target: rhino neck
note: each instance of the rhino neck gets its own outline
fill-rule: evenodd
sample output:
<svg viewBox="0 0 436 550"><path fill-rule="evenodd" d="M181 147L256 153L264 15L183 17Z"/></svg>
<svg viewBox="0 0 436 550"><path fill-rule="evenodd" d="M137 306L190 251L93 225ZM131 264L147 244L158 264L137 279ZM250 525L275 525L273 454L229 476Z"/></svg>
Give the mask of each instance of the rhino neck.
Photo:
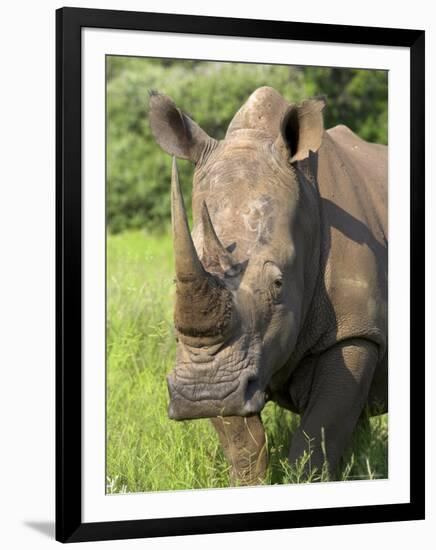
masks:
<svg viewBox="0 0 436 550"><path fill-rule="evenodd" d="M301 315L300 326L296 344L288 360L280 371L276 373L271 381L271 394L281 395L279 402L285 400L290 396L283 394L283 388L287 388L291 376L304 357L310 353L312 348L320 337L320 333L312 329L314 326L318 326L321 307L324 271L323 266L323 259L324 239L322 205L316 178L316 159L314 154L310 161L299 162L296 168L297 179L299 188L299 196L298 215L296 223L302 230L302 235L300 239L300 256L304 265L304 289L301 307ZM314 319L319 319L315 325Z"/></svg>

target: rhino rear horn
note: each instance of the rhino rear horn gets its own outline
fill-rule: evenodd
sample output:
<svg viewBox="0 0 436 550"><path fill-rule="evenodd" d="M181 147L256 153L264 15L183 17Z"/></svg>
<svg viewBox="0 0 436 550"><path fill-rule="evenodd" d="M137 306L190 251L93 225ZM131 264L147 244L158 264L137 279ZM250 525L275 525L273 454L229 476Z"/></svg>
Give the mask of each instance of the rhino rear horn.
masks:
<svg viewBox="0 0 436 550"><path fill-rule="evenodd" d="M203 231L203 261L207 261L210 265L219 265L222 271L228 274L232 275L234 271L234 267L232 258L219 239L217 235L210 216L206 201L203 201L201 214Z"/></svg>

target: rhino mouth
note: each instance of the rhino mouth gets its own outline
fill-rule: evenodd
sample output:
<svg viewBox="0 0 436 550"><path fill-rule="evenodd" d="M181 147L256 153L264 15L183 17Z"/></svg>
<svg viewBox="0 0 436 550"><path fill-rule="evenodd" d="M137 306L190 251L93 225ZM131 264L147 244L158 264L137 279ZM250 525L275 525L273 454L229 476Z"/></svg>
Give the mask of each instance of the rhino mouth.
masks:
<svg viewBox="0 0 436 550"><path fill-rule="evenodd" d="M248 416L259 413L265 405L265 392L262 387L258 373L257 362L253 360L252 354L245 350L237 351L227 348L214 355L207 353L186 353L186 349L180 349L176 366L167 378L170 401L168 414L171 419L180 420L221 416Z"/></svg>

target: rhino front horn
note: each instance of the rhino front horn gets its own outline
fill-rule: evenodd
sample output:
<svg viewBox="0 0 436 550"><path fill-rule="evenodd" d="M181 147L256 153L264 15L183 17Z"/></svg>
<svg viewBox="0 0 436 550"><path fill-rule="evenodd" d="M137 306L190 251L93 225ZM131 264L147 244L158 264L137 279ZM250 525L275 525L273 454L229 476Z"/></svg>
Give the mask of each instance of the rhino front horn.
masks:
<svg viewBox="0 0 436 550"><path fill-rule="evenodd" d="M187 282L195 280L205 279L207 275L198 257L190 232L183 198L179 181L177 165L175 157L173 157L172 168L171 197L171 205L173 236L175 259L175 267L177 280L181 282Z"/></svg>
<svg viewBox="0 0 436 550"><path fill-rule="evenodd" d="M172 170L171 199L172 220L176 279L176 300L174 316L175 325L180 334L191 337L223 337L231 324L233 305L230 291L224 287L223 283L205 270L197 254L190 232L178 175L176 160L173 158Z"/></svg>

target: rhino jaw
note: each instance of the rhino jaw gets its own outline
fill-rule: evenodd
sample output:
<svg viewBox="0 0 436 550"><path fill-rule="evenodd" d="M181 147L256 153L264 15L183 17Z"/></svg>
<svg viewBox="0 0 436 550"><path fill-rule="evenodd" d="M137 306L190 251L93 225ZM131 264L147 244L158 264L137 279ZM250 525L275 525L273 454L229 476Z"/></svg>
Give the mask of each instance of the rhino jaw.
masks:
<svg viewBox="0 0 436 550"><path fill-rule="evenodd" d="M179 380L173 371L167 378L170 401L168 411L169 418L176 420L185 420L201 418L211 418L219 416L249 416L260 413L265 404L265 391L261 388L258 379L249 374L241 374L239 378L232 381L215 383L210 385L194 382L190 384Z"/></svg>

